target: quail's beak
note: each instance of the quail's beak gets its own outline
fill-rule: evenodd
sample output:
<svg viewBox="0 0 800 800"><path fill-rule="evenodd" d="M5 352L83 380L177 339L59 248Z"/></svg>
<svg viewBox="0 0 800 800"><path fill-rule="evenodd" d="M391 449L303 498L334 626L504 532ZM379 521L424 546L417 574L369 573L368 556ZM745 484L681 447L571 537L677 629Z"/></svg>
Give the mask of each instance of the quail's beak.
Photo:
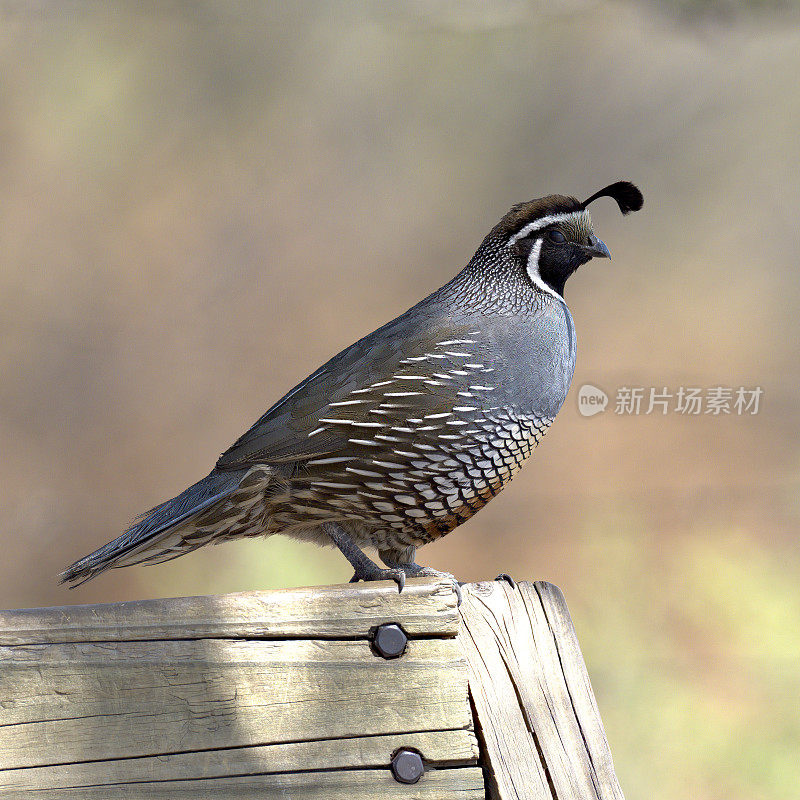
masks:
<svg viewBox="0 0 800 800"><path fill-rule="evenodd" d="M598 257L611 259L611 254L604 242L593 235L590 238L590 244L585 248L588 254L592 257Z"/></svg>

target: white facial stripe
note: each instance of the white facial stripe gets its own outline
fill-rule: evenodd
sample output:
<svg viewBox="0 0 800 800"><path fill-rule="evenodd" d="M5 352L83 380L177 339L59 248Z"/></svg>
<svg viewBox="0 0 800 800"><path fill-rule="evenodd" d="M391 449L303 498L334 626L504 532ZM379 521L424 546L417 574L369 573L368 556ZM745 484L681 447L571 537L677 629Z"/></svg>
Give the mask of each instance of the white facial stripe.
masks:
<svg viewBox="0 0 800 800"><path fill-rule="evenodd" d="M553 215L541 218L524 227L509 240L509 244L512 244L518 240L527 236L531 233L555 223L561 222L585 213L583 210Z"/></svg>
<svg viewBox="0 0 800 800"><path fill-rule="evenodd" d="M538 263L540 251L542 246L542 240L538 239L534 243L529 256L527 264L527 273L534 285L542 291L560 300L562 299L560 295L544 282L540 276Z"/></svg>

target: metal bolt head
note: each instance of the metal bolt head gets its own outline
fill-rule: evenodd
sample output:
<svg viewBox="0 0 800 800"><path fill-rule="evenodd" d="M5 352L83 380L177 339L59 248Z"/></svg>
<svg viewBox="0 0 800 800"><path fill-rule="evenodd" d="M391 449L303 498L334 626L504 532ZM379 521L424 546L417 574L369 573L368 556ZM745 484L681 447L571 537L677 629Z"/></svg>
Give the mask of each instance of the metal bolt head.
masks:
<svg viewBox="0 0 800 800"><path fill-rule="evenodd" d="M405 784L414 784L421 778L424 772L424 766L421 755L417 752L412 750L403 748L398 751L392 759L391 764L392 773L397 782Z"/></svg>
<svg viewBox="0 0 800 800"><path fill-rule="evenodd" d="M403 654L406 648L408 639L402 628L397 623L388 623L380 626L376 629L374 637L374 646L377 651L383 658L388 659L397 658Z"/></svg>

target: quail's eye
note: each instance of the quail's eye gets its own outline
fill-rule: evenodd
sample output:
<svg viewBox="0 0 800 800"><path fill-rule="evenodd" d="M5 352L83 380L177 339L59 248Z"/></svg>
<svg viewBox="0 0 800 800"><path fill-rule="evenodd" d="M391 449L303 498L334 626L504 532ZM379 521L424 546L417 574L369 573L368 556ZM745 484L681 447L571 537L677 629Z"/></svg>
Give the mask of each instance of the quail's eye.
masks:
<svg viewBox="0 0 800 800"><path fill-rule="evenodd" d="M566 241L566 237L559 231L554 229L548 232L548 237L552 242L559 243L563 243Z"/></svg>

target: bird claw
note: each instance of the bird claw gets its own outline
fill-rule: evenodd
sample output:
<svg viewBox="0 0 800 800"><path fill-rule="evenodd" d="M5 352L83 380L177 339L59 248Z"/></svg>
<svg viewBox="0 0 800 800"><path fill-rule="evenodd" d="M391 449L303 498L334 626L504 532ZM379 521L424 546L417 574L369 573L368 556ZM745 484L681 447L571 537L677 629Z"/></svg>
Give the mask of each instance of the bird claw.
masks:
<svg viewBox="0 0 800 800"><path fill-rule="evenodd" d="M406 576L402 570L390 569L385 570L388 579L394 580L398 585L400 594L402 592L405 586Z"/></svg>
<svg viewBox="0 0 800 800"><path fill-rule="evenodd" d="M512 577L506 573L501 573L494 579L497 581L506 581L512 589L516 589L516 583Z"/></svg>
<svg viewBox="0 0 800 800"><path fill-rule="evenodd" d="M398 568L382 569L375 565L375 570L371 570L360 574L356 572L349 582L354 583L362 580L366 582L385 580L392 580L397 584L400 592L404 590L406 579L406 574L403 570Z"/></svg>

